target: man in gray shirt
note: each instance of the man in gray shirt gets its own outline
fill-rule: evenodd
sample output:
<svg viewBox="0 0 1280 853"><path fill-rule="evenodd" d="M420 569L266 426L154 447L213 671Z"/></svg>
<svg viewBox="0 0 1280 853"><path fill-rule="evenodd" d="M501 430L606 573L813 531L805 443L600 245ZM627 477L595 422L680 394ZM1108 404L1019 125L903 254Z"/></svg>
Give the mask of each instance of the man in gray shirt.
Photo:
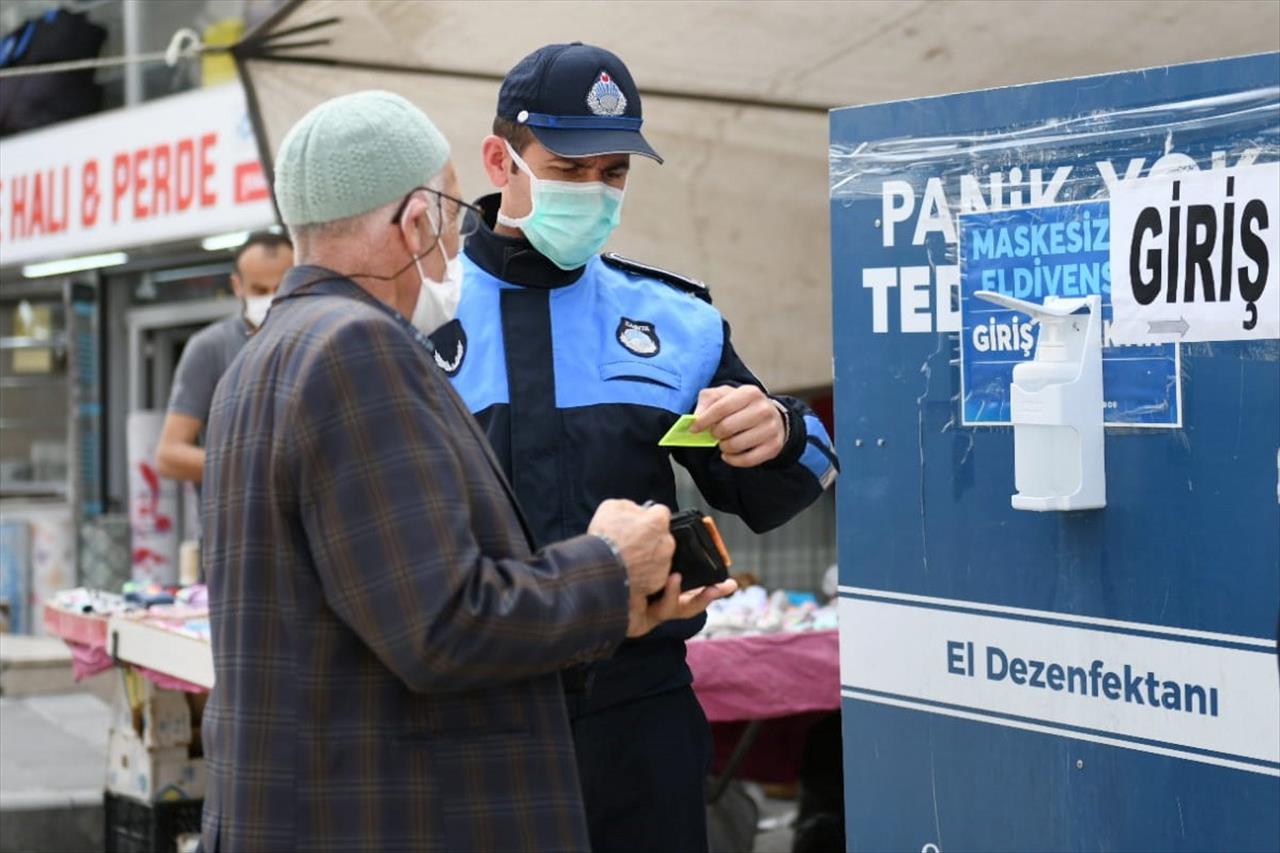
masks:
<svg viewBox="0 0 1280 853"><path fill-rule="evenodd" d="M205 451L199 444L217 383L256 327L262 323L282 277L293 264L292 244L285 235L264 232L254 234L238 249L230 278L234 293L241 300L242 310L200 331L189 340L177 367L166 417L157 449L157 469L163 477L198 483L202 481Z"/></svg>

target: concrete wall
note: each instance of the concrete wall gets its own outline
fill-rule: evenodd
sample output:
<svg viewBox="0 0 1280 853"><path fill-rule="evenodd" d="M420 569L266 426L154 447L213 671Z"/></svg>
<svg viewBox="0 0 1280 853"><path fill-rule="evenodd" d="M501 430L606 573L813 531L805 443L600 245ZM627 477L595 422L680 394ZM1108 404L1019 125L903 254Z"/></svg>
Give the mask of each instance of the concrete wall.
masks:
<svg viewBox="0 0 1280 853"><path fill-rule="evenodd" d="M805 389L830 383L830 348L826 108L1280 49L1280 2L1040 2L909 0L902 2L538 2L384 2L362 7L347 1L311 0L285 26L337 14L342 29L320 53L412 65L441 72L388 81L388 75L258 62L254 67L274 140L324 91L379 85L404 92L426 108L451 139L466 191L476 196L489 188L478 166L478 141L488 130L500 75L525 53L547 42L581 40L609 46L626 59L645 96L646 134L668 161L664 167L642 161L635 168L614 250L707 281L732 324L740 351L768 383L777 389Z"/></svg>

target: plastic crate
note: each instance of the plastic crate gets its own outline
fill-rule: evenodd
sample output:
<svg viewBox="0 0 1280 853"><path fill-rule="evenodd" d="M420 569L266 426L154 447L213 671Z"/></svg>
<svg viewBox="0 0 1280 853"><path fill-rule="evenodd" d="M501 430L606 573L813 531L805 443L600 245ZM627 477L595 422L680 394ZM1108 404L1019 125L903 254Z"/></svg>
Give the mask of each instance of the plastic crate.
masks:
<svg viewBox="0 0 1280 853"><path fill-rule="evenodd" d="M166 801L146 803L106 792L104 796L104 815L105 819L104 846L106 853L174 853L180 835L200 832L203 800Z"/></svg>

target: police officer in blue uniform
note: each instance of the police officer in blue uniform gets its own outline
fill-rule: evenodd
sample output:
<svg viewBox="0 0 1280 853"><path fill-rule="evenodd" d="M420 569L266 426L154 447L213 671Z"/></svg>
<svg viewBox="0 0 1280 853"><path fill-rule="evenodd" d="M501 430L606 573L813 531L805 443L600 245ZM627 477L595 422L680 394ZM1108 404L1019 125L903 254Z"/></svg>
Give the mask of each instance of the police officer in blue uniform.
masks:
<svg viewBox="0 0 1280 853"><path fill-rule="evenodd" d="M769 394L733 350L729 326L712 304L706 287L693 280L600 251L620 219L631 154L662 160L641 135L641 99L630 74L616 54L575 42L543 47L516 64L501 85L493 134L483 142L484 166L499 192L478 200L486 223L464 244L462 291L456 319L435 331L436 359L481 423L509 476L537 538L548 543L583 532L601 499L615 497L677 505L672 459L687 468L708 504L739 516L758 533L781 525L814 501L834 480L837 464L828 434L813 413L797 399ZM563 673L593 850L699 851L707 848L703 783L710 769L711 745L708 723L691 689L684 642L702 627L702 617L669 623L641 640L625 642L611 661ZM720 441L718 449L668 449L657 444L680 415L692 412Z"/></svg>

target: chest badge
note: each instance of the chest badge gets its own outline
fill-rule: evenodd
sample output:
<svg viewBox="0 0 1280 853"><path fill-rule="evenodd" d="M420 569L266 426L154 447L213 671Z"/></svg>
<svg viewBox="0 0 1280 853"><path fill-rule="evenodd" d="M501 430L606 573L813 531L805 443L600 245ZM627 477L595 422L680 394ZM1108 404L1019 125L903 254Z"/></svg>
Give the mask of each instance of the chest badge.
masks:
<svg viewBox="0 0 1280 853"><path fill-rule="evenodd" d="M466 354L467 344L467 337L459 320L455 319L434 332L431 337L435 348L434 359L438 367L447 375L451 377L456 376L462 365Z"/></svg>
<svg viewBox="0 0 1280 853"><path fill-rule="evenodd" d="M622 317L616 332L617 339L621 345L631 353L646 358L655 356L660 352L661 344L653 323L637 321Z"/></svg>

